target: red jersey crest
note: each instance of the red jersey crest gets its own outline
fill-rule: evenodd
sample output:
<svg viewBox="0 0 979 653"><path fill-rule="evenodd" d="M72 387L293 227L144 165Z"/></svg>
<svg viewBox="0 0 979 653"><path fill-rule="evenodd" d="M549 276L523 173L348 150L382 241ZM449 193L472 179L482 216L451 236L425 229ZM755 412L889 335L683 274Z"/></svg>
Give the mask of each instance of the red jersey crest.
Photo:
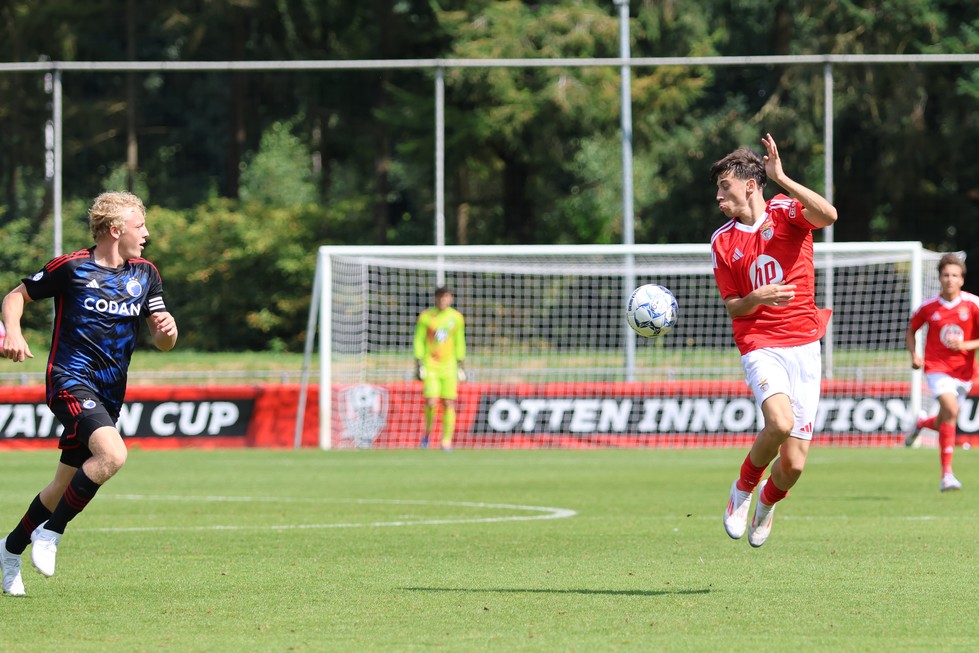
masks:
<svg viewBox="0 0 979 653"><path fill-rule="evenodd" d="M764 221L764 222L761 228L761 234L762 238L766 241L770 241L774 235L774 225L771 219L769 218Z"/></svg>

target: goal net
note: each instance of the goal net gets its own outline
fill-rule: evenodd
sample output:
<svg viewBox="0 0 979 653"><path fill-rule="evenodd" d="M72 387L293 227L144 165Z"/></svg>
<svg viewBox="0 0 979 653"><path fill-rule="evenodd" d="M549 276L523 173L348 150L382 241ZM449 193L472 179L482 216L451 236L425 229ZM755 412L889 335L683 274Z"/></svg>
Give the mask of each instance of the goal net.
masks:
<svg viewBox="0 0 979 653"><path fill-rule="evenodd" d="M418 447L425 427L422 382L415 380L413 337L417 315L432 304L435 288L444 285L453 290L455 307L465 318L468 381L459 384L453 446L466 448L501 447L742 446L752 441L760 425L760 415L745 384L729 320L714 283L709 245L324 247L319 250L315 299L309 326L319 326L319 429L322 448ZM823 347L823 394L815 430L818 442L865 446L896 445L922 404L920 374L911 371L904 338L911 309L938 291L935 253L923 250L919 243L816 243L817 304L835 310ZM634 286L653 282L670 288L678 299L680 318L671 333L654 340L636 336L624 322L624 305ZM437 443L442 426L441 408L435 418L433 438Z"/></svg>

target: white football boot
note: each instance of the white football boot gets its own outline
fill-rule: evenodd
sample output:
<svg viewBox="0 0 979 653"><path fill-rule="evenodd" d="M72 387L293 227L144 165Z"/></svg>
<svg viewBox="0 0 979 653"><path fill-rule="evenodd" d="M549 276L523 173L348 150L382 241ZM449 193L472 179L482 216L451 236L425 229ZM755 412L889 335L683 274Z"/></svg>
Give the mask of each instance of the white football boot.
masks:
<svg viewBox="0 0 979 653"><path fill-rule="evenodd" d="M731 487L729 501L724 513L724 526L727 533L732 539L739 539L744 535L747 525L749 507L752 493L739 490L737 486L737 480L735 480Z"/></svg>
<svg viewBox="0 0 979 653"><path fill-rule="evenodd" d="M763 504L761 501L762 492L767 480L759 484L758 489L758 501L757 501L749 532L748 540L750 545L756 548L762 546L767 540L772 530L774 513L777 504L769 505Z"/></svg>
<svg viewBox="0 0 979 653"><path fill-rule="evenodd" d="M962 483L951 473L947 473L942 476L940 487L941 492L960 490L962 489Z"/></svg>
<svg viewBox="0 0 979 653"><path fill-rule="evenodd" d="M43 522L31 535L32 546L31 551L31 557L34 567L43 575L49 577L53 576L55 570L56 556L59 542L62 534L43 528L47 522Z"/></svg>
<svg viewBox="0 0 979 653"><path fill-rule="evenodd" d="M924 411L920 411L918 417L914 421L906 436L904 443L905 447L913 447L922 429L922 424L926 418L926 414Z"/></svg>
<svg viewBox="0 0 979 653"><path fill-rule="evenodd" d="M6 537L0 540L0 571L2 571L2 589L3 593L13 596L25 596L25 590L21 574L21 555L10 553L6 547Z"/></svg>

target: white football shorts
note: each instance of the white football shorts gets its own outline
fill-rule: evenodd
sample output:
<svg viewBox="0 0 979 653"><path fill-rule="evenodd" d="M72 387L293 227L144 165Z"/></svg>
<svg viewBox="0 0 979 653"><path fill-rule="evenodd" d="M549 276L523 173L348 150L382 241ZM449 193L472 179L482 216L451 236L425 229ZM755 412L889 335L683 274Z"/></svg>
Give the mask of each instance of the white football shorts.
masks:
<svg viewBox="0 0 979 653"><path fill-rule="evenodd" d="M960 404L965 400L972 387L972 382L968 381L960 380L943 373L930 373L925 375L926 382L931 395L936 398L943 394L952 393L957 395L957 399Z"/></svg>
<svg viewBox="0 0 979 653"><path fill-rule="evenodd" d="M812 440L814 423L816 418L821 389L821 350L819 340L802 346L757 349L742 356L742 364L746 383L753 393L758 407L769 397L781 393L789 397L793 410L795 423L790 436L803 440Z"/></svg>

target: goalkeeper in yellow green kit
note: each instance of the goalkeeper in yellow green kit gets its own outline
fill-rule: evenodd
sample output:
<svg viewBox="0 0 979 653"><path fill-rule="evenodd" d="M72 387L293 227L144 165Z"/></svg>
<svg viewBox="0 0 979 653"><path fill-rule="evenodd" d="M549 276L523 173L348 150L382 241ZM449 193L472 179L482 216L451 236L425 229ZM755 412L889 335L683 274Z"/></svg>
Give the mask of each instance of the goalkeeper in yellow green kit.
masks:
<svg viewBox="0 0 979 653"><path fill-rule="evenodd" d="M417 319L414 337L414 355L416 362L416 378L423 382L425 429L421 447L427 447L433 427L439 399L443 406L442 422L442 449L451 450L456 418L455 401L457 397L457 383L467 380L463 364L466 354L464 319L460 312L451 307L454 295L447 287L439 287L434 294L435 305L422 312Z"/></svg>

